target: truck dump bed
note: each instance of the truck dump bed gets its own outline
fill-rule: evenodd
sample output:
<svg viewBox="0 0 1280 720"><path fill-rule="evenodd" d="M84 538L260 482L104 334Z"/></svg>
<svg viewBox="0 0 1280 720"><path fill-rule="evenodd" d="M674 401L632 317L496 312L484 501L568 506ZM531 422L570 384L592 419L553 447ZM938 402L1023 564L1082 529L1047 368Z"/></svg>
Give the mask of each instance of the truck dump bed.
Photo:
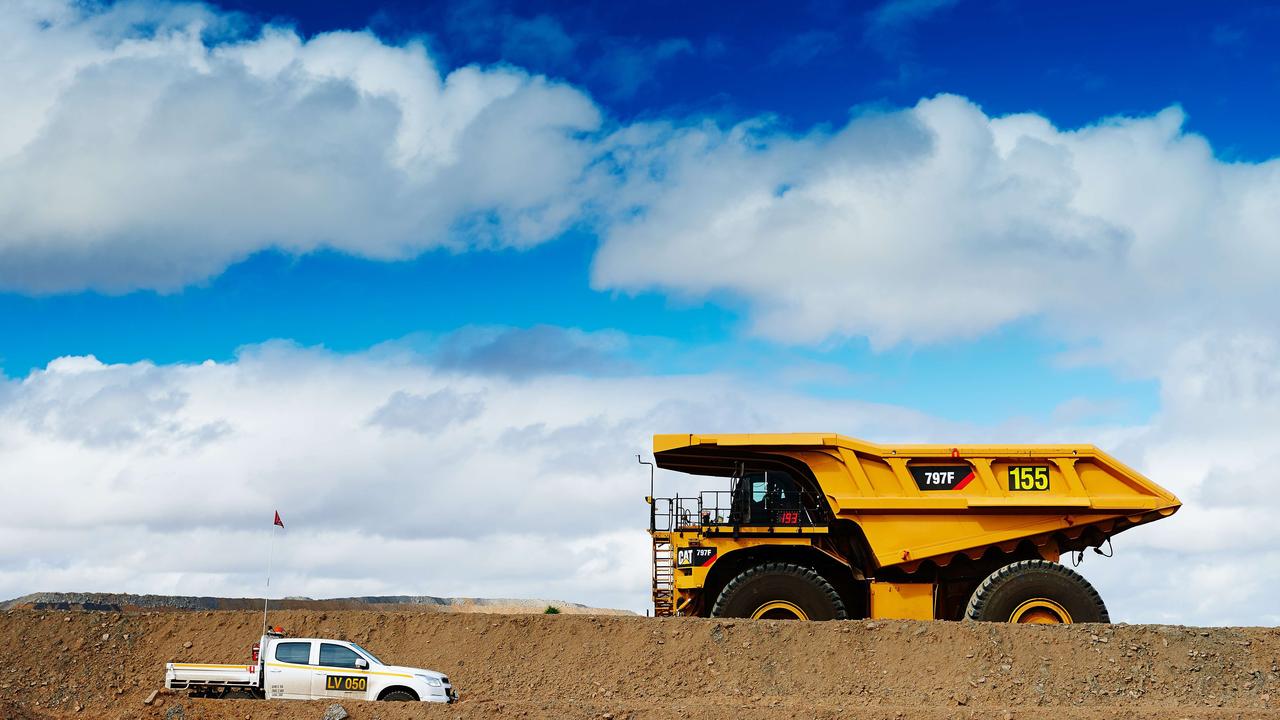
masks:
<svg viewBox="0 0 1280 720"><path fill-rule="evenodd" d="M829 506L834 518L852 520L860 527L879 567L899 566L910 573L925 559L944 567L961 553L975 559L993 547L1007 551L1027 540L1041 548L1045 556L1096 545L1124 529L1173 514L1181 505L1177 497L1092 445L879 445L833 434L654 435L654 450L657 467L686 473L730 477L745 463L776 462L810 478Z"/></svg>

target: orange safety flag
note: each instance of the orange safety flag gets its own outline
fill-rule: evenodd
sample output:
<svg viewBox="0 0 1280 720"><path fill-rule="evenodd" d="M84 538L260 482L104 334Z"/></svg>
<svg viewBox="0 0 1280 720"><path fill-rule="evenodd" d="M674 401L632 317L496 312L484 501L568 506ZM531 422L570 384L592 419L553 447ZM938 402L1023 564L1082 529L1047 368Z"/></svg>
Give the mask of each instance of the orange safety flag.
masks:
<svg viewBox="0 0 1280 720"><path fill-rule="evenodd" d="M282 520L278 511L275 511L273 525L279 526L284 529L284 524Z"/></svg>

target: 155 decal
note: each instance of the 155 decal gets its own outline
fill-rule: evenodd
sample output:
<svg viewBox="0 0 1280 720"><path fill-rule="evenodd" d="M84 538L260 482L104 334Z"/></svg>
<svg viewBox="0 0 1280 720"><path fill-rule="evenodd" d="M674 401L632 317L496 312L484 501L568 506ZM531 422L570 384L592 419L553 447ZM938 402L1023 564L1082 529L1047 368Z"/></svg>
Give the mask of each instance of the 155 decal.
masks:
<svg viewBox="0 0 1280 720"><path fill-rule="evenodd" d="M1050 481L1049 466L1011 466L1008 470L1008 490L1013 491L1048 491L1050 487Z"/></svg>

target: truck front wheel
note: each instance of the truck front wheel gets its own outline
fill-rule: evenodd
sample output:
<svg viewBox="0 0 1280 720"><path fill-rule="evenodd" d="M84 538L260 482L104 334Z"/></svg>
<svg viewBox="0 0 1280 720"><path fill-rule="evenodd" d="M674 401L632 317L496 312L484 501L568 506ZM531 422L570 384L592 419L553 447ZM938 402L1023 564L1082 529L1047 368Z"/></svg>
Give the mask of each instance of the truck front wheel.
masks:
<svg viewBox="0 0 1280 720"><path fill-rule="evenodd" d="M418 699L414 694L406 690L391 690L380 696L379 700L386 701L417 701Z"/></svg>
<svg viewBox="0 0 1280 720"><path fill-rule="evenodd" d="M1039 624L1110 623L1109 614L1099 594L1085 578L1063 565L1043 560L1024 560L1001 567L981 582L969 600L965 615L969 620Z"/></svg>
<svg viewBox="0 0 1280 720"><path fill-rule="evenodd" d="M727 583L717 597L711 612L712 617L741 617L759 619L831 620L848 618L844 603L832 585L813 569L790 563L764 563L744 570Z"/></svg>

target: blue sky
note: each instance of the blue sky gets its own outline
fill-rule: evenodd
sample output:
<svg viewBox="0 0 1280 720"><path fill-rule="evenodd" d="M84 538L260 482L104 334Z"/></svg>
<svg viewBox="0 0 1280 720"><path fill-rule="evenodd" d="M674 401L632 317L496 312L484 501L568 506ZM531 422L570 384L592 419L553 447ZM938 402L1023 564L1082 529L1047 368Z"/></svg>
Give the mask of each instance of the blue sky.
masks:
<svg viewBox="0 0 1280 720"><path fill-rule="evenodd" d="M519 2L409 2L345 3L239 0L222 4L259 21L277 21L310 33L367 26L392 39L423 35L448 64L509 62L586 86L617 118L628 119L659 114L778 115L796 129L844 122L852 107L882 104L902 106L943 91L968 96L993 114L1036 111L1069 128L1112 115L1148 114L1177 103L1188 110L1188 129L1205 134L1226 157L1270 158L1280 147L1266 120L1279 108L1275 94L1257 91L1276 87L1280 70L1267 42L1280 25L1280 7L1266 2L1172 3L1148 0L1120 4L1088 0L1070 4L1003 1L909 0L898 2L736 2L730 12L717 3L654 2L641 5ZM616 57L646 53L651 61L636 69ZM513 43L512 24L532 27ZM685 44L663 54L662 43L675 40Z"/></svg>
<svg viewBox="0 0 1280 720"><path fill-rule="evenodd" d="M615 124L658 117L713 118L725 124L767 114L795 133L842 125L852 113L905 106L940 92L963 94L990 114L1033 111L1068 129L1111 116L1150 114L1175 104L1186 110L1186 129L1204 135L1223 159L1258 159L1277 154L1276 136L1268 131L1277 103L1280 70L1263 41L1280 21L1280 11L1257 4L964 3L923 1L894 3L744 3L728 14L712 3L587 6L528 3L399 3L227 2L220 7L243 13L241 23L290 25L305 35L366 27L391 41L422 37L443 65L510 63L585 88ZM0 358L5 373L18 377L60 355L92 353L112 362L229 360L237 347L278 337L349 352L414 333L440 334L469 325L609 329L671 341L637 359L658 373L770 367L817 359L875 379L856 386L868 397L986 423L1012 413L1043 417L1073 397L1118 398L1116 420L1138 420L1155 410L1155 387L1143 377L1091 368L1065 368L1055 358L1063 343L1031 320L990 337L873 352L855 336L803 348L742 342L742 302L728 293L707 300L592 289L587 281L595 243L591 231L573 231L539 248L458 254L436 250L403 262L383 263L327 251L301 255L265 250L204 281L174 290L0 295L4 330ZM717 357L697 356L704 344L724 349Z"/></svg>
<svg viewBox="0 0 1280 720"><path fill-rule="evenodd" d="M295 259L274 251L261 252L207 283L166 295L146 290L111 296L93 292L33 296L10 293L0 297L0 308L7 321L5 367L15 377L61 356L91 354L110 364L148 360L164 363L232 360L240 347L283 338L304 345L351 353L400 339L429 349L434 339L469 327L527 329L547 326L626 333L635 340L609 351L611 366L632 367L658 373L724 372L775 377L792 368L802 373L786 382L818 396L856 397L875 402L904 404L958 421L989 423L1015 416L1048 416L1068 401L1086 396L1109 399L1106 413L1080 418L1094 422L1141 421L1153 410L1153 383L1093 366L1065 366L1057 357L1065 346L1027 322L973 342L876 350L858 339L799 347L742 337L738 303L673 301L654 293L630 294L592 291L587 285L592 246L588 238L567 238L527 251L508 250L458 255L439 251L402 263L381 263L325 251Z"/></svg>
<svg viewBox="0 0 1280 720"><path fill-rule="evenodd" d="M1092 575L1130 619L1232 623L1277 617L1255 600L1276 590L1253 569L1279 560L1273 507L1250 488L1279 458L1271 447L1280 419L1280 285L1280 141L1273 129L1280 106L1280 3L1056 3L950 0L772 3L301 2L46 1L0 7L0 224L0 463L30 490L0 528L0 541L41 533L50 549L40 557L0 553L0 596L54 587L241 595L257 569L216 559L154 555L126 564L124 548L252 541L248 507L276 505L311 539L381 542L389 563L361 575L295 548L290 594L540 594L643 609L647 560L631 461L655 432L832 430L877 440L1097 442L1187 500L1178 520L1133 533L1132 555ZM515 499L512 526L486 535L414 510L390 523L385 508L482 505L477 476ZM390 559L444 551L463 559L431 588L405 585ZM1139 569L1172 562L1221 591L1210 604L1169 579L1142 578ZM541 488L554 488L585 527L549 524ZM224 491L197 509L170 490L215 481ZM492 555L494 542L526 548L520 567Z"/></svg>

